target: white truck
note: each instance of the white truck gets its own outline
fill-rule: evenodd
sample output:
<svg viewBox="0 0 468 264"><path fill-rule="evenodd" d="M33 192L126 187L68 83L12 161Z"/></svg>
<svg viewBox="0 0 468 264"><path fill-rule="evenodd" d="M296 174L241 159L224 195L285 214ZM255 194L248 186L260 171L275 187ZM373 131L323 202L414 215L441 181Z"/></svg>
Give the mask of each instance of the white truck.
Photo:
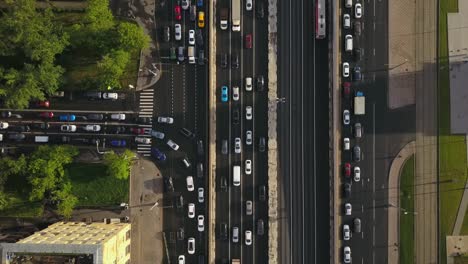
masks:
<svg viewBox="0 0 468 264"><path fill-rule="evenodd" d="M241 263L240 259L232 259L231 264L241 264Z"/></svg>
<svg viewBox="0 0 468 264"><path fill-rule="evenodd" d="M229 10L228 8L221 8L220 11L220 27L222 30L226 30L228 28Z"/></svg>
<svg viewBox="0 0 468 264"><path fill-rule="evenodd" d="M240 0L232 0L231 3L231 8L232 16L231 14L232 22L232 31L240 31L241 25L241 15L240 17L241 5Z"/></svg>
<svg viewBox="0 0 468 264"><path fill-rule="evenodd" d="M363 93L363 92L358 91L355 96L354 99L354 115L364 115L365 113L365 97Z"/></svg>
<svg viewBox="0 0 468 264"><path fill-rule="evenodd" d="M193 46L189 46L188 49L188 56L189 64L195 64L195 47Z"/></svg>

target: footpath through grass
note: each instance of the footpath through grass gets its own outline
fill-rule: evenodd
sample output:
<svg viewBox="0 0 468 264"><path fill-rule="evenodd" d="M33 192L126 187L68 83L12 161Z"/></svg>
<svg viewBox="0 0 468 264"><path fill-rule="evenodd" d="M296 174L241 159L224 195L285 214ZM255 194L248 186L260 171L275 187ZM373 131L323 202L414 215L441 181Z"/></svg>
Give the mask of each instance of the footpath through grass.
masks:
<svg viewBox="0 0 468 264"><path fill-rule="evenodd" d="M455 221L467 176L467 166L466 147L465 136L450 135L450 85L449 72L447 12L458 12L458 0L446 0L439 3L441 8L439 15L439 55L440 61L438 89L439 87L439 164L440 209L439 207L440 231L440 244L439 251L441 264L446 263L446 254L445 237L452 234Z"/></svg>
<svg viewBox="0 0 468 264"><path fill-rule="evenodd" d="M414 263L414 220L415 216L411 213L405 215L402 210L400 214L400 238L399 236L400 262L402 264L410 264ZM400 208L404 208L407 212L414 212L414 184L415 160L414 155L409 159L407 160L402 169L400 177Z"/></svg>

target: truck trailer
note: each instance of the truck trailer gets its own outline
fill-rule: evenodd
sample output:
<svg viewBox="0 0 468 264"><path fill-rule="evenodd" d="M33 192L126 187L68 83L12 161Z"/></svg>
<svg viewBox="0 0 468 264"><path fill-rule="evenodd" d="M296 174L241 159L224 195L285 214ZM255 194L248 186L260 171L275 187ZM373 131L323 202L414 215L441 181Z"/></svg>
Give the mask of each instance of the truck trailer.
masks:
<svg viewBox="0 0 468 264"><path fill-rule="evenodd" d="M240 0L232 0L231 4L232 4L231 8L232 16L231 15L232 21L232 31L240 31L241 24L241 20L240 13L241 5Z"/></svg>
<svg viewBox="0 0 468 264"><path fill-rule="evenodd" d="M363 92L358 91L355 96L354 99L354 115L364 115L365 113L365 97L363 93Z"/></svg>

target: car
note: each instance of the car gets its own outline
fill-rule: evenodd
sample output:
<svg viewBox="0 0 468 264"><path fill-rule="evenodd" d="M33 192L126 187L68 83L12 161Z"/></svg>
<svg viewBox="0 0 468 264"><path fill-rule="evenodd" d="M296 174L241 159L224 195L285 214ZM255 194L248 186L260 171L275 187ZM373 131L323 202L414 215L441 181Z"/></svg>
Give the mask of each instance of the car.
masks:
<svg viewBox="0 0 468 264"><path fill-rule="evenodd" d="M345 29L349 29L351 24L351 19L349 14L344 14L343 17L343 28Z"/></svg>
<svg viewBox="0 0 468 264"><path fill-rule="evenodd" d="M221 153L225 155L229 154L228 153L228 140L224 139L222 140L221 149Z"/></svg>
<svg viewBox="0 0 468 264"><path fill-rule="evenodd" d="M343 252L343 259L344 263L351 263L351 250L349 246L345 246Z"/></svg>
<svg viewBox="0 0 468 264"><path fill-rule="evenodd" d="M360 180L360 174L361 172L360 167L356 166L354 168L354 180L355 182L359 182Z"/></svg>
<svg viewBox="0 0 468 264"><path fill-rule="evenodd" d="M196 21L196 17L197 15L196 10L197 12L197 7L195 5L191 5L190 8L189 15L190 13L190 21L194 21L192 22Z"/></svg>
<svg viewBox="0 0 468 264"><path fill-rule="evenodd" d="M187 176L186 179L187 190L191 192L194 191L194 184L193 177L191 176Z"/></svg>
<svg viewBox="0 0 468 264"><path fill-rule="evenodd" d="M256 85L257 91L263 91L264 89L264 76L262 75L258 75L256 79Z"/></svg>
<svg viewBox="0 0 468 264"><path fill-rule="evenodd" d="M353 49L353 36L349 34L345 35L344 47L346 52L351 52Z"/></svg>
<svg viewBox="0 0 468 264"><path fill-rule="evenodd" d="M177 4L174 8L174 11L175 19L179 21L182 19L181 12L181 7L178 5Z"/></svg>
<svg viewBox="0 0 468 264"><path fill-rule="evenodd" d="M352 213L352 205L349 203L345 203L345 215L350 216Z"/></svg>
<svg viewBox="0 0 468 264"><path fill-rule="evenodd" d="M10 127L11 131L20 132L29 132L31 129L29 125L15 125Z"/></svg>
<svg viewBox="0 0 468 264"><path fill-rule="evenodd" d="M189 34L188 41L190 45L195 45L195 30L189 30Z"/></svg>
<svg viewBox="0 0 468 264"><path fill-rule="evenodd" d="M199 46L203 46L204 42L202 30L200 29L196 29L196 44ZM200 51L203 51L203 49L200 49Z"/></svg>
<svg viewBox="0 0 468 264"><path fill-rule="evenodd" d="M249 34L245 35L245 48L248 49L252 49L253 43L253 39L252 34Z"/></svg>
<svg viewBox="0 0 468 264"><path fill-rule="evenodd" d="M183 227L179 227L181 228L178 228L176 236L177 236L177 240L184 240L185 234L184 228Z"/></svg>
<svg viewBox="0 0 468 264"><path fill-rule="evenodd" d="M192 1L188 0L182 0L181 3L182 9L186 10L189 9L190 5L190 2Z"/></svg>
<svg viewBox="0 0 468 264"><path fill-rule="evenodd" d="M198 187L198 201L199 203L203 203L204 201L204 188L200 187L199 189Z"/></svg>
<svg viewBox="0 0 468 264"><path fill-rule="evenodd" d="M63 136L61 137L62 143L69 143L71 141L71 137L69 136Z"/></svg>
<svg viewBox="0 0 468 264"><path fill-rule="evenodd" d="M239 57L237 53L233 53L232 55L231 53L231 66L234 70L235 69L239 68Z"/></svg>
<svg viewBox="0 0 468 264"><path fill-rule="evenodd" d="M259 150L260 152L264 152L266 149L266 141L265 137L260 137L259 140Z"/></svg>
<svg viewBox="0 0 468 264"><path fill-rule="evenodd" d="M202 215L198 215L197 219L198 221L198 230L199 232L203 232L204 230L204 216Z"/></svg>
<svg viewBox="0 0 468 264"><path fill-rule="evenodd" d="M256 17L260 19L264 18L264 5L263 0L256 0Z"/></svg>
<svg viewBox="0 0 468 264"><path fill-rule="evenodd" d="M354 132L355 139L356 138L361 138L363 135L364 129L361 124L362 123L355 123Z"/></svg>
<svg viewBox="0 0 468 264"><path fill-rule="evenodd" d="M262 201L266 201L266 186L264 185L260 185L258 189L259 193L259 200Z"/></svg>
<svg viewBox="0 0 468 264"><path fill-rule="evenodd" d="M353 76L353 81L361 81L363 77L362 78L361 68L359 66L355 66L357 67L354 67Z"/></svg>
<svg viewBox="0 0 468 264"><path fill-rule="evenodd" d="M167 157L166 156L164 153L157 148L153 148L155 147L151 148L151 155L155 158L160 161L165 161Z"/></svg>
<svg viewBox="0 0 468 264"><path fill-rule="evenodd" d="M361 34L361 25L360 21L355 21L354 23L353 30L354 28L354 33L356 36L360 36Z"/></svg>
<svg viewBox="0 0 468 264"><path fill-rule="evenodd" d="M102 114L89 114L87 117L88 120L93 120L100 121L104 119L104 115Z"/></svg>
<svg viewBox="0 0 468 264"><path fill-rule="evenodd" d="M246 77L245 80L245 90L248 91L252 91L252 77Z"/></svg>
<svg viewBox="0 0 468 264"><path fill-rule="evenodd" d="M219 232L221 240L222 239L223 240L227 240L228 238L228 231L227 224L225 223L221 223L219 228L220 228Z"/></svg>
<svg viewBox="0 0 468 264"><path fill-rule="evenodd" d="M349 225L345 224L344 226L343 224L343 239L346 241L350 240L350 229Z"/></svg>
<svg viewBox="0 0 468 264"><path fill-rule="evenodd" d="M343 111L343 124L345 125L349 125L350 123L350 111L346 109L346 110Z"/></svg>
<svg viewBox="0 0 468 264"><path fill-rule="evenodd" d="M220 64L221 68L226 69L228 65L228 57L227 53L225 53L221 55L221 60Z"/></svg>
<svg viewBox="0 0 468 264"><path fill-rule="evenodd" d="M233 227L232 230L232 242L234 243L238 243L239 241L239 228L237 227Z"/></svg>
<svg viewBox="0 0 468 264"><path fill-rule="evenodd" d="M203 7L203 0L197 0L197 6L199 7Z"/></svg>
<svg viewBox="0 0 468 264"><path fill-rule="evenodd" d="M183 255L179 255L178 260L178 264L185 264L185 256Z"/></svg>
<svg viewBox="0 0 468 264"><path fill-rule="evenodd" d="M152 141L151 138L139 137L135 137L135 141L136 143L147 144L151 144Z"/></svg>
<svg viewBox="0 0 468 264"><path fill-rule="evenodd" d="M343 146L344 150L349 150L350 148L350 139L346 137L346 138L343 139Z"/></svg>
<svg viewBox="0 0 468 264"><path fill-rule="evenodd" d="M52 118L54 117L54 113L52 112L41 112L39 115L39 117L44 118Z"/></svg>
<svg viewBox="0 0 468 264"><path fill-rule="evenodd" d="M248 176L249 175L252 173L252 161L249 159L245 161L245 172Z"/></svg>
<svg viewBox="0 0 468 264"><path fill-rule="evenodd" d="M118 93L107 92L103 92L105 93L102 93L102 98L106 100L117 100L118 98Z"/></svg>
<svg viewBox="0 0 468 264"><path fill-rule="evenodd" d="M355 18L358 19L362 17L362 7L361 3L356 3L355 6Z"/></svg>
<svg viewBox="0 0 468 264"><path fill-rule="evenodd" d="M24 140L26 136L24 135L26 134L18 133L11 133L9 134L8 135L8 139L14 140L16 141L20 141Z"/></svg>
<svg viewBox="0 0 468 264"><path fill-rule="evenodd" d="M172 124L174 123L174 119L171 117L169 117L159 116L157 120L159 122L157 123L166 124Z"/></svg>
<svg viewBox="0 0 468 264"><path fill-rule="evenodd" d="M250 230L246 230L245 233L245 244L247 245L251 245L252 243L252 232Z"/></svg>
<svg viewBox="0 0 468 264"><path fill-rule="evenodd" d="M344 78L348 78L350 73L350 67L348 62L344 62L342 65L343 76Z"/></svg>
<svg viewBox="0 0 468 264"><path fill-rule="evenodd" d="M343 85L343 94L346 99L349 99L351 94L351 83L349 82L344 82Z"/></svg>
<svg viewBox="0 0 468 264"><path fill-rule="evenodd" d="M91 132L97 132L101 130L101 126L99 125L86 125L84 128L84 130Z"/></svg>
<svg viewBox="0 0 468 264"><path fill-rule="evenodd" d="M76 132L77 127L75 126L77 125L61 125L60 130L64 132Z"/></svg>
<svg viewBox="0 0 468 264"><path fill-rule="evenodd" d="M198 12L198 27L200 28L204 28L205 26L205 13L203 11L199 11L201 12Z"/></svg>
<svg viewBox="0 0 468 264"><path fill-rule="evenodd" d="M246 116L246 120L252 120L252 115L253 117L252 110L252 106L246 106L245 111Z"/></svg>
<svg viewBox="0 0 468 264"><path fill-rule="evenodd" d="M264 235L264 221L262 219L258 219L257 222L257 235Z"/></svg>
<svg viewBox="0 0 468 264"><path fill-rule="evenodd" d="M359 233L361 232L361 220L359 218L355 218L353 221L354 226L353 230L354 228L354 232Z"/></svg>
<svg viewBox="0 0 468 264"><path fill-rule="evenodd" d="M252 132L251 130L247 130L246 133L246 145L252 145Z"/></svg>
<svg viewBox="0 0 468 264"><path fill-rule="evenodd" d="M107 131L111 134L118 134L125 133L126 131L126 127L122 126L111 126L109 127L108 127Z"/></svg>
<svg viewBox="0 0 468 264"><path fill-rule="evenodd" d="M113 120L118 120L120 121L125 120L126 116L125 114L121 113L117 113L115 114L111 114L110 118Z"/></svg>
<svg viewBox="0 0 468 264"><path fill-rule="evenodd" d="M37 101L35 104L36 107L45 108L49 108L50 106L50 101L46 100L42 101Z"/></svg>
<svg viewBox="0 0 468 264"><path fill-rule="evenodd" d="M238 108L235 108L233 111L233 124L239 124L240 118L240 112Z"/></svg>
<svg viewBox="0 0 468 264"><path fill-rule="evenodd" d="M163 35L163 39L165 42L169 42L170 40L170 26L166 26L165 28L164 26Z"/></svg>
<svg viewBox="0 0 468 264"><path fill-rule="evenodd" d="M125 147L126 145L126 141L122 139L118 140L111 140L111 146L118 147Z"/></svg>
<svg viewBox="0 0 468 264"><path fill-rule="evenodd" d="M135 117L135 122L141 124L152 124L152 118L150 117L137 117L136 119Z"/></svg>
<svg viewBox="0 0 468 264"><path fill-rule="evenodd" d="M354 57L356 62L357 62L361 61L362 57L362 51L364 51L360 48L355 48L354 51Z"/></svg>
<svg viewBox="0 0 468 264"><path fill-rule="evenodd" d="M195 238L192 237L188 239L188 253L191 254L195 254Z"/></svg>
<svg viewBox="0 0 468 264"><path fill-rule="evenodd" d="M354 146L353 151L353 157L355 162L360 162L361 160L361 150L359 146Z"/></svg>
<svg viewBox="0 0 468 264"><path fill-rule="evenodd" d="M175 40L179 40L178 41L182 39L182 33L181 24L175 24L174 31L175 29Z"/></svg>
<svg viewBox="0 0 468 264"><path fill-rule="evenodd" d="M203 49L199 49L198 64L200 65L204 65L205 63L205 54ZM198 40L197 43L199 43Z"/></svg>
<svg viewBox="0 0 468 264"><path fill-rule="evenodd" d="M246 0L246 7L245 7L247 11L251 11L252 10L252 6L253 6L252 0Z"/></svg>
<svg viewBox="0 0 468 264"><path fill-rule="evenodd" d="M253 202L251 200L247 200L246 203L246 215L252 215L253 211Z"/></svg>
<svg viewBox="0 0 468 264"><path fill-rule="evenodd" d="M44 123L34 123L33 122L32 127L38 129L42 129L46 130L50 128L50 124L46 122L42 122Z"/></svg>
<svg viewBox="0 0 468 264"><path fill-rule="evenodd" d="M202 159L205 153L204 151L204 147L203 140L197 140L197 155Z"/></svg>
<svg viewBox="0 0 468 264"><path fill-rule="evenodd" d="M221 176L220 183L220 187L221 191L226 192L227 190L227 178L225 176Z"/></svg>
<svg viewBox="0 0 468 264"><path fill-rule="evenodd" d="M228 87L226 86L222 86L221 89L221 101L223 102L227 102L228 100Z"/></svg>
<svg viewBox="0 0 468 264"><path fill-rule="evenodd" d="M197 177L199 178L203 178L204 176L204 174L203 163L199 162L197 165Z"/></svg>
<svg viewBox="0 0 468 264"><path fill-rule="evenodd" d="M176 151L179 149L179 145L174 142L174 141L170 139L167 141L167 145L171 148Z"/></svg>
<svg viewBox="0 0 468 264"><path fill-rule="evenodd" d="M12 114L12 112L10 111L2 111L1 114L2 117L5 118L15 117L16 118L22 118L22 115L18 114Z"/></svg>
<svg viewBox="0 0 468 264"><path fill-rule="evenodd" d="M145 129L142 127L134 127L136 128L131 128L130 131L134 134L138 135L145 134Z"/></svg>
<svg viewBox="0 0 468 264"><path fill-rule="evenodd" d="M193 132L186 128L181 128L179 131L180 133L186 137L186 138L191 139L195 138L195 134Z"/></svg>
<svg viewBox="0 0 468 264"><path fill-rule="evenodd" d="M233 92L232 97L234 101L238 101L240 97L240 93L239 88L238 86L234 86L232 89Z"/></svg>
<svg viewBox="0 0 468 264"><path fill-rule="evenodd" d="M191 164L188 158L189 157L184 157L182 160L183 165L187 168L190 168Z"/></svg>
<svg viewBox="0 0 468 264"><path fill-rule="evenodd" d="M188 217L190 218L194 218L195 216L195 204L193 203L189 203L188 206Z"/></svg>
<svg viewBox="0 0 468 264"><path fill-rule="evenodd" d="M76 116L72 114L63 114L65 115L60 115L59 118L60 121L66 121L64 122L70 121L74 121L76 120Z"/></svg>
<svg viewBox="0 0 468 264"><path fill-rule="evenodd" d="M345 198L349 198L351 195L351 184L349 183L345 183L344 186L344 194Z"/></svg>
<svg viewBox="0 0 468 264"><path fill-rule="evenodd" d="M150 135L158 139L162 139L160 140L164 139L165 135L164 133L159 131L153 130L152 130L150 134L152 134Z"/></svg>
<svg viewBox="0 0 468 264"><path fill-rule="evenodd" d="M240 154L241 152L241 139L238 137L236 137L234 141L234 151L236 154Z"/></svg>
<svg viewBox="0 0 468 264"><path fill-rule="evenodd" d="M182 195L181 194L177 200L176 198L176 209L177 207L178 211L183 211L180 209L183 209L184 205L184 200Z"/></svg>
<svg viewBox="0 0 468 264"><path fill-rule="evenodd" d="M349 178L351 175L351 164L348 162L347 161L344 165L344 169L345 177Z"/></svg>

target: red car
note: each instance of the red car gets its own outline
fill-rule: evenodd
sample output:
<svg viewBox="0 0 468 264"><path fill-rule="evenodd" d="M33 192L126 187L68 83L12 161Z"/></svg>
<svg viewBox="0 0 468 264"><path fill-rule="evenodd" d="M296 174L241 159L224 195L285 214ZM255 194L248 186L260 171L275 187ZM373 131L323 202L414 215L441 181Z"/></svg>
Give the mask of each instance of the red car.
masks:
<svg viewBox="0 0 468 264"><path fill-rule="evenodd" d="M181 14L181 7L178 5L176 5L174 9L175 15L176 20L180 20L179 21L182 19Z"/></svg>
<svg viewBox="0 0 468 264"><path fill-rule="evenodd" d="M344 170L345 171L345 175L346 177L350 177L351 175L351 167L350 163L345 163Z"/></svg>
<svg viewBox="0 0 468 264"><path fill-rule="evenodd" d="M52 118L54 117L54 113L52 112L41 112L39 115L40 117L45 118Z"/></svg>
<svg viewBox="0 0 468 264"><path fill-rule="evenodd" d="M40 101L36 102L36 107L50 108L48 107L50 107L50 103L47 99L46 101Z"/></svg>
<svg viewBox="0 0 468 264"><path fill-rule="evenodd" d="M144 134L145 132L144 128L131 128L132 133L137 134L137 135Z"/></svg>
<svg viewBox="0 0 468 264"><path fill-rule="evenodd" d="M252 42L252 34L247 34L245 37L245 48L247 49L251 49L253 45Z"/></svg>
<svg viewBox="0 0 468 264"><path fill-rule="evenodd" d="M343 85L343 93L346 98L349 98L351 93L351 83L349 82L344 82Z"/></svg>

